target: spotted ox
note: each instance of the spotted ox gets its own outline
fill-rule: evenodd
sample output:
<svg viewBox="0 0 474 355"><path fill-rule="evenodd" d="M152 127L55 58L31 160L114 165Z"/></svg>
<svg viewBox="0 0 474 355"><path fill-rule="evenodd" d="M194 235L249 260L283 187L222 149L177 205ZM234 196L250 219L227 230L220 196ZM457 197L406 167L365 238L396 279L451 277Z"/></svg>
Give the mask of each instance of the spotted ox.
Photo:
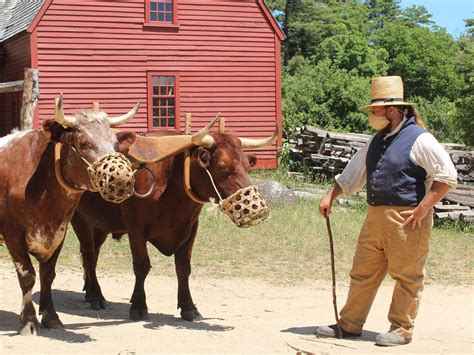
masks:
<svg viewBox="0 0 474 355"><path fill-rule="evenodd" d="M84 191L93 187L87 170L87 166L106 154L115 152L115 148L126 149L136 136L132 133L122 133L117 135L109 126L123 122L135 114L138 105L126 115L113 118L108 116L103 112L81 112L71 116L64 115L62 96L56 100L55 113L55 120L46 120L41 129L16 132L0 139L0 244L5 243L15 266L23 296L20 317L19 333L23 335L36 335L39 329L39 325L32 299L32 292L36 276L29 254L38 259L41 289L40 293L39 312L42 316L41 324L48 328L62 327L51 298L51 286L55 276L55 265L63 243L67 226ZM124 159L125 164L131 169L129 161Z"/></svg>
<svg viewBox="0 0 474 355"><path fill-rule="evenodd" d="M193 244L197 233L199 216L204 203L211 197L219 201L219 195L224 199L240 189L252 185L247 170L256 163L256 156L246 156L242 149L270 144L276 137L276 132L271 138L256 140L240 139L234 135L218 132L214 132L205 137L203 146L193 148L176 156L148 166L152 173L155 186L152 193L148 198L140 199L133 197L118 205L114 205L100 199L99 195L85 192L72 219L72 225L79 240L85 275L85 297L94 309L106 308L106 302L97 279L95 270L100 249L110 232L115 238L128 233L133 260L133 268L136 280L131 300L130 318L134 320L148 319L144 282L151 267L146 245L148 241L166 256L174 255L175 265L178 282L178 307L183 319L190 321L201 317L192 299L188 281L191 271L191 257ZM136 187L144 192L150 184L148 174L142 173L137 175ZM189 176L186 171L187 167L186 161L189 162ZM210 177L211 175L218 192L214 188ZM186 190L186 180L189 184Z"/></svg>

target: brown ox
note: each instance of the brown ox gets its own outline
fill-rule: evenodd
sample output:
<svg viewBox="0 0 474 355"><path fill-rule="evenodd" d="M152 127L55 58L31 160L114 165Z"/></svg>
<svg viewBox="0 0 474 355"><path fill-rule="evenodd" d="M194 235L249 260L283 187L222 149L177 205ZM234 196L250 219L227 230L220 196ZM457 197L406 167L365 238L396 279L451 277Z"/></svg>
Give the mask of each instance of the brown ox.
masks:
<svg viewBox="0 0 474 355"><path fill-rule="evenodd" d="M82 112L72 116L64 116L61 97L56 102L55 110L56 116L55 120L46 120L41 129L13 133L0 139L0 244L5 242L15 266L23 296L19 330L20 334L25 335L38 334L38 322L32 299L32 291L36 276L29 254L33 255L39 262L40 282L41 286L40 295L39 312L42 316L42 324L48 328L62 327L51 298L51 285L55 277L55 265L63 243L67 226L83 192L92 187L85 161L93 163L100 157L108 153L113 153L118 146L124 144L120 149L126 149L128 145L136 136L132 133L115 134L109 125L120 123L134 115L138 106L124 116L111 118L102 112ZM61 154L62 159L58 160L59 176L55 172L55 162L54 147L57 142L62 143Z"/></svg>
<svg viewBox="0 0 474 355"><path fill-rule="evenodd" d="M193 244L197 233L199 216L203 205L191 199L185 190L183 166L185 157L183 153L148 166L153 174L155 187L151 196L145 199L140 199L133 197L118 205L114 205L101 200L97 194L91 193L84 194L72 220L72 225L80 242L85 276L85 297L94 309L105 308L106 304L98 282L95 270L100 249L108 233L112 233L116 238L127 232L133 259L133 268L136 278L135 285L131 299L130 318L135 320L148 319L144 282L150 269L150 261L145 243L149 242L166 256L174 255L178 284L178 308L181 308L181 318L190 321L202 317L194 304L189 288L188 280L191 272L191 257ZM213 133L206 137L207 147L195 147L190 150L191 162L190 166L191 186L194 196L204 201L210 198L218 199L205 168L209 171L221 196L225 199L236 191L252 184L247 172L256 162L256 156L245 156L242 145L264 146L274 140L276 133L271 138L251 141L223 133ZM145 192L150 183L147 177L138 175L136 184Z"/></svg>

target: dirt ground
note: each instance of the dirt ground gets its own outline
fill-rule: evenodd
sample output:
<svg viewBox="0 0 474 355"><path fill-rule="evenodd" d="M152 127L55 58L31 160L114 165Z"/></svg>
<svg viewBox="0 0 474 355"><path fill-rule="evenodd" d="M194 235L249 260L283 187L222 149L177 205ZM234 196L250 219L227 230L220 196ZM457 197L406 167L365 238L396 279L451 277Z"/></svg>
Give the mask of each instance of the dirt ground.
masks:
<svg viewBox="0 0 474 355"><path fill-rule="evenodd" d="M384 285L379 292L368 319L362 339L358 341L319 339L313 336L316 326L332 323L334 317L330 284L317 281L285 287L274 286L258 280L244 279L215 279L191 278L192 295L204 319L192 323L181 320L176 305L176 279L164 277L149 277L146 284L149 313L149 321L132 322L128 318L129 299L133 286L133 277L129 275L100 277L104 294L109 302L109 309L100 311L91 310L83 300L81 273L68 270L58 270L57 277L53 285L53 296L57 311L66 328L58 330L42 329L38 337L22 337L17 335L16 331L21 303L20 289L12 265L0 263L0 353L97 354L191 353L296 353L296 349L316 353L394 353L474 353L473 304L473 286L448 286L426 285L413 342L400 348L383 348L374 346L375 336L389 327L386 315L391 297L391 285ZM338 303L341 308L347 293L347 285L341 284L338 288ZM34 299L38 311L39 281L35 286Z"/></svg>

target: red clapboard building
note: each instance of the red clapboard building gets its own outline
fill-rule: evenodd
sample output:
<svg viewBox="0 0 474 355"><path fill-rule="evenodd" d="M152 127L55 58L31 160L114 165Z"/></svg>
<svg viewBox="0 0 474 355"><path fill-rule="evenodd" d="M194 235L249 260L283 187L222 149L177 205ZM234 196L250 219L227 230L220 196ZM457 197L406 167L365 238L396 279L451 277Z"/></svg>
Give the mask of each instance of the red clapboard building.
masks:
<svg viewBox="0 0 474 355"><path fill-rule="evenodd" d="M226 118L226 131L250 138L267 137L278 125L280 134L277 144L257 151L260 168L273 168L277 166L277 148L281 143L281 57L280 46L284 35L263 0L133 0L111 1L33 0L5 0L0 25L0 82L22 80L24 67L39 68L40 97L33 125L38 128L43 120L53 117L54 99L60 92L64 93L65 113L78 109L91 109L91 102L99 102L102 109L112 115L124 114L140 99L141 106L136 116L121 127L140 132L172 128L184 130L184 115L188 112L192 113L193 130L200 128L219 112ZM0 94L0 133L6 134L17 125L21 103L21 93Z"/></svg>

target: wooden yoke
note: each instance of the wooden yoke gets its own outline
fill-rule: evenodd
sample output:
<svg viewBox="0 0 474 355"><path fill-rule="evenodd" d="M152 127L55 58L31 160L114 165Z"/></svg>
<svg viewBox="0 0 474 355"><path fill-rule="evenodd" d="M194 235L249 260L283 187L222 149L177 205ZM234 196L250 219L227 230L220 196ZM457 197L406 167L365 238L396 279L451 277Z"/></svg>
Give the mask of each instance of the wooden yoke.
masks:
<svg viewBox="0 0 474 355"><path fill-rule="evenodd" d="M174 156L194 146L201 145L204 138L215 123L219 120L220 116L216 114L216 117L205 127L193 135L179 135L155 137L148 137L136 136L136 140L127 153L129 157L143 163L153 163L171 156Z"/></svg>

